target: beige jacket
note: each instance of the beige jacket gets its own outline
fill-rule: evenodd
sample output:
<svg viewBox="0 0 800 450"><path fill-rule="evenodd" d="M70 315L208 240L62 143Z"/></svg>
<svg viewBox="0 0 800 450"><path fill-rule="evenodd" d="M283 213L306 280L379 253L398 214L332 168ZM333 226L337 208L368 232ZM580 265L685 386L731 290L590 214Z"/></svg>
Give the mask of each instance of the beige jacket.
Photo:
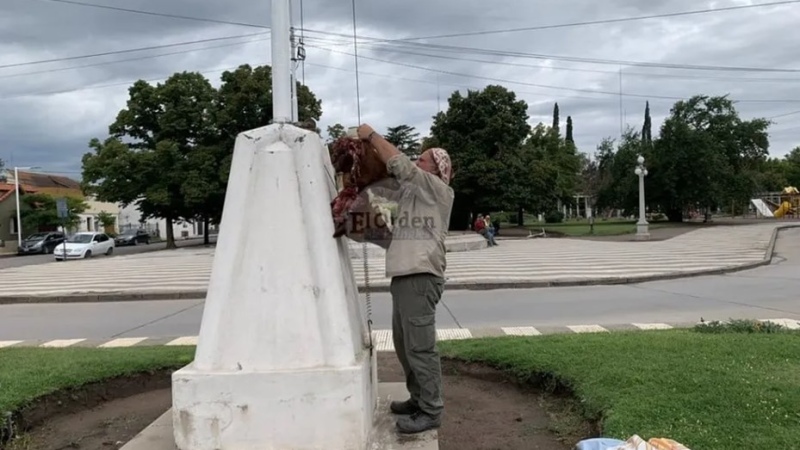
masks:
<svg viewBox="0 0 800 450"><path fill-rule="evenodd" d="M421 170L405 155L398 155L387 161L387 169L395 178L368 188L375 194L398 203L396 222L392 231L392 240L386 253L386 276L391 277L422 273L428 273L444 278L446 266L446 252L445 243L455 192L437 176Z"/></svg>

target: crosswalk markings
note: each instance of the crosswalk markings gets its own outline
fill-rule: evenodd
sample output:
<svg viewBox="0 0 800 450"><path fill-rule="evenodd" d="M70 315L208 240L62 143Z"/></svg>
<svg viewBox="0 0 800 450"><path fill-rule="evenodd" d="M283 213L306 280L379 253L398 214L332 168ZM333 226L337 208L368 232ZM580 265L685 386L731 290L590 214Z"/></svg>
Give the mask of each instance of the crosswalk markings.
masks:
<svg viewBox="0 0 800 450"><path fill-rule="evenodd" d="M175 339L171 341L166 344L168 346L197 346L198 336L186 336L184 337L180 337Z"/></svg>
<svg viewBox="0 0 800 450"><path fill-rule="evenodd" d="M777 223L725 226L696 230L665 241L637 242L612 242L563 239L510 240L500 246L476 251L448 253L448 266L446 274L449 283L541 282L578 280L616 279L673 274L730 268L762 261ZM202 292L207 290L215 249L191 248L168 252L155 252L105 259L101 258L64 264L52 263L11 268L0 271L0 283L4 288L1 296L54 296L75 294L153 292ZM368 271L373 286L386 286L390 282L385 276L384 256L369 258ZM355 261L353 273L356 283L363 286L364 276L360 261ZM83 276L86 272L95 273L91 278Z"/></svg>
<svg viewBox="0 0 800 450"><path fill-rule="evenodd" d="M591 333L608 332L608 330L603 327L599 325L572 325L566 327L576 333Z"/></svg>
<svg viewBox="0 0 800 450"><path fill-rule="evenodd" d="M673 327L667 324L663 323L633 323L634 326L642 330L663 330L672 329Z"/></svg>
<svg viewBox="0 0 800 450"><path fill-rule="evenodd" d="M64 348L72 346L81 342L85 341L87 339L59 339L55 340L52 340L48 342L42 344L41 347Z"/></svg>
<svg viewBox="0 0 800 450"><path fill-rule="evenodd" d="M104 343L98 347L105 348L130 347L131 347L147 339L145 336L140 338L120 338Z"/></svg>
<svg viewBox="0 0 800 450"><path fill-rule="evenodd" d="M762 319L761 322L770 322L784 327L791 330L795 330L800 329L800 321L784 318L779 319Z"/></svg>
<svg viewBox="0 0 800 450"><path fill-rule="evenodd" d="M501 329L506 335L513 336L538 336L542 334L536 328L532 327L501 327Z"/></svg>
<svg viewBox="0 0 800 450"><path fill-rule="evenodd" d="M21 343L24 341L16 340L12 340L8 341L0 341L0 348L10 347L17 344Z"/></svg>

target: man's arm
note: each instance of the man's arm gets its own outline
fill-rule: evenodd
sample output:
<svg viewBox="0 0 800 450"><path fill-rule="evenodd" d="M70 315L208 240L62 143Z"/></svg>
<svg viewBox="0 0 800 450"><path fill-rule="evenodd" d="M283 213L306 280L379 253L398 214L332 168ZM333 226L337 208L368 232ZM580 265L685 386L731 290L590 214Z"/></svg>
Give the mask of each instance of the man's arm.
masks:
<svg viewBox="0 0 800 450"><path fill-rule="evenodd" d="M380 159L385 165L392 157L403 154L392 144L375 131L371 126L365 124L358 127L358 138L369 141L375 148Z"/></svg>

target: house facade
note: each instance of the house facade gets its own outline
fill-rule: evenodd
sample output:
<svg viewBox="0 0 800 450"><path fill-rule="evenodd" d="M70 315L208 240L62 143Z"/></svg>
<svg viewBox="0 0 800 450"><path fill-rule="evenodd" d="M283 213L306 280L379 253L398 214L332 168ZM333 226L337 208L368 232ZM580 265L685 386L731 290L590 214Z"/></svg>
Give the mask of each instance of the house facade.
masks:
<svg viewBox="0 0 800 450"><path fill-rule="evenodd" d="M126 207L121 209L119 214L120 220L120 231L131 229L142 229L165 240L167 236L166 220L151 218L143 220L135 204L131 204ZM198 222L187 221L173 223L173 232L176 240L203 237L203 224Z"/></svg>

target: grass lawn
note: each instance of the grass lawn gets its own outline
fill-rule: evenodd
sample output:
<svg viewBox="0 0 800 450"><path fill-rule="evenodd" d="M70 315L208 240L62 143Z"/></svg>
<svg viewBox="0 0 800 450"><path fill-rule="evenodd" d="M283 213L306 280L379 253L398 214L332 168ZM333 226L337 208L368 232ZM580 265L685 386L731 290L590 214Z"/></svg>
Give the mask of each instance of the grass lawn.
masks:
<svg viewBox="0 0 800 450"><path fill-rule="evenodd" d="M546 232L553 232L563 234L569 236L612 236L636 233L636 221L631 221L611 220L605 221L599 220L594 223L594 234L591 233L591 227L587 221L581 221L573 221L561 223L545 223L534 225L528 225L527 227L535 231L544 228ZM649 228L652 229L674 226L676 225L668 222L657 222L649 224Z"/></svg>
<svg viewBox="0 0 800 450"><path fill-rule="evenodd" d="M177 368L190 363L194 355L194 347L161 347L112 348L108 349L84 348L51 349L45 348L12 348L0 349L0 418L5 412L18 410L38 397L63 389L119 376L167 368Z"/></svg>
<svg viewBox="0 0 800 450"><path fill-rule="evenodd" d="M646 439L654 437L670 437L693 449L711 450L797 448L800 444L800 334L793 332L766 334L733 333L701 333L689 330L605 333L594 335L555 335L529 338L511 337L442 342L440 346L445 355L472 362L482 362L507 371L523 379L542 381L555 377L574 391L582 415L589 420L601 419L604 436L625 440L635 433Z"/></svg>

